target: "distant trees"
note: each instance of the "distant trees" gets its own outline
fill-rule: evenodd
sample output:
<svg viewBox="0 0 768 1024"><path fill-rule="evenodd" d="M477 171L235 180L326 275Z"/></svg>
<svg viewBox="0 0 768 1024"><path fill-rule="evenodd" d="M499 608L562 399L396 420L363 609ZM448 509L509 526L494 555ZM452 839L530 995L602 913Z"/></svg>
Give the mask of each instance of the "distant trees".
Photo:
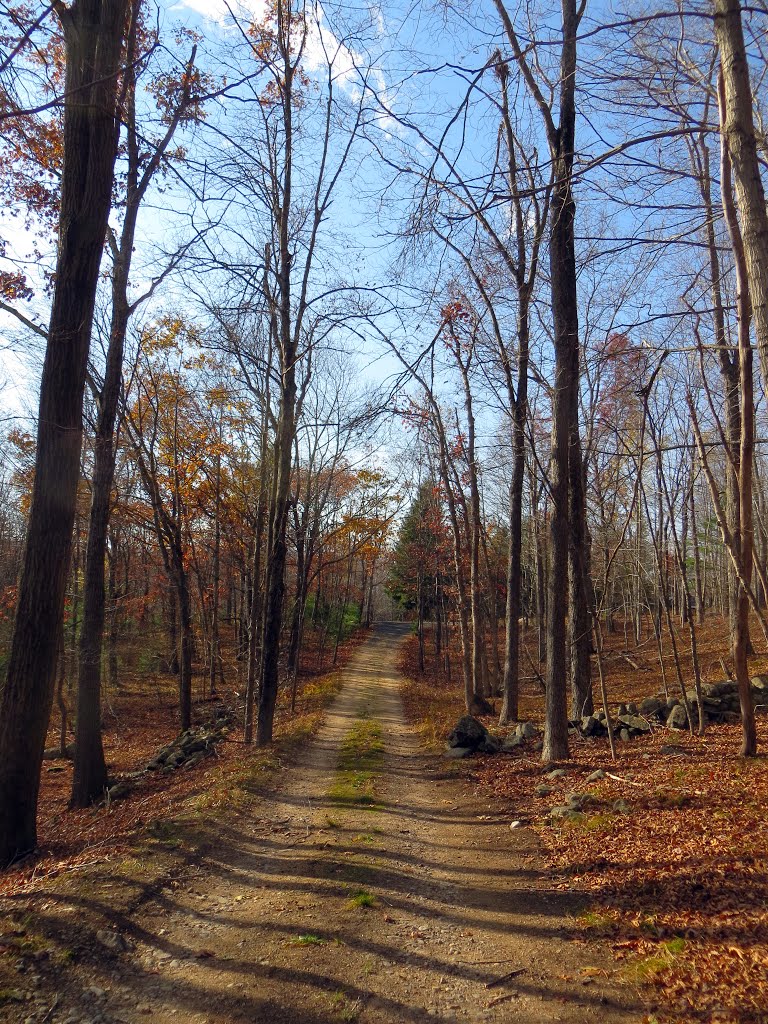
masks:
<svg viewBox="0 0 768 1024"><path fill-rule="evenodd" d="M439 484L427 479L421 486L399 528L389 573L388 588L394 599L406 610L415 610L419 645L419 664L422 672L425 666L425 620L434 619L438 645L436 653L439 658L444 620L444 603L447 580L444 569L447 541L441 506Z"/></svg>

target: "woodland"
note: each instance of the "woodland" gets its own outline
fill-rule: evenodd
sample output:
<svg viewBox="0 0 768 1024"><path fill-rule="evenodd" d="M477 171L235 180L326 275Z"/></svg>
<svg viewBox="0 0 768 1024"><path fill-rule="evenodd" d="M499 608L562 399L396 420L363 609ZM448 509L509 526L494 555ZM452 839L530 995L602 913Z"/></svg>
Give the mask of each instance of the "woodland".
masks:
<svg viewBox="0 0 768 1024"><path fill-rule="evenodd" d="M765 851L764 719L768 693L768 374L767 7L733 0L644 4L590 0L340 4L307 0L56 0L0 5L0 851L9 893L86 860L100 844L117 844L208 771L216 744L239 746L216 766L222 777L315 733L345 664L376 621L412 621L401 662L405 710L428 748L442 748L462 715L484 722L484 748L457 767L487 797L527 805L557 885L598 895L590 930L618 956L654 961L638 983L657 985L661 1019L764 1021L768 980ZM540 774L566 765L599 771L597 793L631 777L609 812L589 815L563 779ZM677 860L658 866L678 833ZM720 899L717 925L703 909Z"/></svg>

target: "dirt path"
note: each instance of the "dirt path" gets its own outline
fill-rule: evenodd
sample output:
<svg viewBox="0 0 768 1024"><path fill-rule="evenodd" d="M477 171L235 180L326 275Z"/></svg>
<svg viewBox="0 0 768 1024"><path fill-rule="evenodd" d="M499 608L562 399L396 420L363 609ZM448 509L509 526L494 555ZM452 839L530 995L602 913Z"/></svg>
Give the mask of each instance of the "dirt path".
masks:
<svg viewBox="0 0 768 1024"><path fill-rule="evenodd" d="M125 1022L286 1022L517 1021L525 1022L640 1021L642 1011L627 1004L632 992L588 971L601 965L598 951L568 938L573 899L546 887L539 870L534 836L525 829L509 830L509 816L476 803L445 762L421 756L403 718L395 659L405 627L383 624L359 650L345 673L345 686L331 708L321 734L275 798L261 808L264 818L246 820L240 833L223 832L220 846L183 886L154 898L129 925L133 948L91 980L97 990L84 993L81 1006L58 1007L50 1021ZM339 806L328 797L336 769L340 744L359 718L380 721L387 751L379 809ZM374 907L353 906L350 899L361 890L376 898Z"/></svg>

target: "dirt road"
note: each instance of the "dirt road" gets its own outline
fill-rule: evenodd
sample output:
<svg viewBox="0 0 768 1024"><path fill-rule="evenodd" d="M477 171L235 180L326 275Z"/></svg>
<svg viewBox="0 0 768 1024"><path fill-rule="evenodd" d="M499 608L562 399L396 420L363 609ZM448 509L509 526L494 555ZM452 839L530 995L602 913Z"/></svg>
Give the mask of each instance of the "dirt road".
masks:
<svg viewBox="0 0 768 1024"><path fill-rule="evenodd" d="M238 833L222 831L220 847L180 887L155 897L130 924L131 947L83 992L81 1005L60 1006L49 1020L95 1022L285 1022L289 1024L337 1021L384 1022L442 1021L600 1022L640 1021L642 1012L629 1004L631 989L614 985L591 969L604 967L599 950L570 940L575 903L569 895L545 888L533 835L525 829L509 830L510 815L479 804L445 761L423 757L405 724L398 691L397 652L406 630L400 625L381 625L357 653L345 673L345 683L318 738L278 792ZM381 723L385 754L374 807L341 804L331 796L342 742L359 720Z"/></svg>

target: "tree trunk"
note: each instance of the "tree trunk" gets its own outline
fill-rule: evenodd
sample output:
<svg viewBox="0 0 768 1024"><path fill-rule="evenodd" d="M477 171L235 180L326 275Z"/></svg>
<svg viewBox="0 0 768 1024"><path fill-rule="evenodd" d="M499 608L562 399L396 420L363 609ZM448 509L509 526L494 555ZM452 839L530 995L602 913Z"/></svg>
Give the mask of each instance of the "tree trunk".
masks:
<svg viewBox="0 0 768 1024"><path fill-rule="evenodd" d="M754 130L752 90L743 31L740 0L714 0L716 42L719 48L724 89L724 103L721 118L721 131L726 143L732 166L737 202L740 215L744 256L761 370L764 386L768 389L768 215L758 159Z"/></svg>
<svg viewBox="0 0 768 1024"><path fill-rule="evenodd" d="M56 5L63 27L67 60L65 86L63 162L58 254L51 317L41 382L34 484L6 683L0 709L0 865L35 848L36 818L41 763L54 689L57 642L69 564L82 443L82 404L98 276L109 214L117 144L116 107L117 79L128 0L77 0L68 8Z"/></svg>
<svg viewBox="0 0 768 1024"><path fill-rule="evenodd" d="M192 625L191 601L188 577L183 565L183 555L180 547L174 554L175 567L174 578L176 589L179 613L180 641L181 654L179 668L179 691L180 727L183 732L192 727L192 670L194 647L194 639Z"/></svg>
<svg viewBox="0 0 768 1024"><path fill-rule="evenodd" d="M569 458L570 487L569 492L570 521L569 566L569 630L571 693L571 713L574 719L590 715L594 712L591 669L592 635L589 593L591 582L589 550L590 542L586 521L585 500L585 481L586 471L581 454L578 417L571 427L571 444Z"/></svg>
<svg viewBox="0 0 768 1024"><path fill-rule="evenodd" d="M117 644L118 640L118 629L119 595L116 582L117 564L116 542L113 535L112 542L112 549L109 555L108 587L109 607L109 629L107 650L108 668L108 687L113 691L119 688L120 684L118 666ZM128 591L126 586L126 596Z"/></svg>
<svg viewBox="0 0 768 1024"><path fill-rule="evenodd" d="M521 594L522 582L522 512L525 466L525 425L527 410L529 335L527 293L519 295L521 305L518 315L518 380L513 413L513 465L509 496L510 505L509 520L509 546L507 568L507 595L505 621L505 655L503 681L503 700L499 723L504 724L517 720L519 713L519 677Z"/></svg>
<svg viewBox="0 0 768 1024"><path fill-rule="evenodd" d="M750 284L744 239L733 202L731 171L732 166L729 136L724 130L721 135L721 188L725 218L731 240L736 274L738 329L738 374L740 409L740 441L731 453L737 476L738 505L736 512L737 528L732 538L733 552L742 568L736 587L735 613L732 619L732 649L740 702L742 725L742 756L753 756L758 752L755 716L748 666L748 656L751 646L749 634L749 597L746 584L752 577L754 542L753 515L753 476L755 421L753 373L753 356L750 335L750 324L752 311ZM726 124L727 101L724 78L718 80L718 90L721 126Z"/></svg>
<svg viewBox="0 0 768 1024"><path fill-rule="evenodd" d="M220 668L219 609L221 530L220 516L221 508L221 458L220 453L217 457L216 470L216 481L214 543L213 562L212 599L210 642L209 687L212 698L216 693L216 675Z"/></svg>
<svg viewBox="0 0 768 1024"><path fill-rule="evenodd" d="M564 585L568 575L570 537L569 516L580 515L580 510L569 499L572 460L578 460L578 472L581 472L580 448L574 426L578 421L579 339L574 225L575 205L572 189L572 175L575 135L575 95L577 14L575 0L562 0L563 39L560 68L560 123L555 137L551 141L554 183L550 223L550 249L551 291L555 355L554 388L552 402L552 449L550 467L550 486L552 505L550 528L551 555L547 629L546 711L542 758L545 762L568 758L566 623L568 588Z"/></svg>
<svg viewBox="0 0 768 1024"><path fill-rule="evenodd" d="M105 374L95 440L95 455L87 546L83 606L83 621L80 635L75 764L70 807L85 807L101 796L108 781L101 734L101 667L105 614L105 589L104 570L107 546L111 495L114 470L114 432L120 395L123 347L129 317L126 293L128 269L122 270L116 266L112 321Z"/></svg>

